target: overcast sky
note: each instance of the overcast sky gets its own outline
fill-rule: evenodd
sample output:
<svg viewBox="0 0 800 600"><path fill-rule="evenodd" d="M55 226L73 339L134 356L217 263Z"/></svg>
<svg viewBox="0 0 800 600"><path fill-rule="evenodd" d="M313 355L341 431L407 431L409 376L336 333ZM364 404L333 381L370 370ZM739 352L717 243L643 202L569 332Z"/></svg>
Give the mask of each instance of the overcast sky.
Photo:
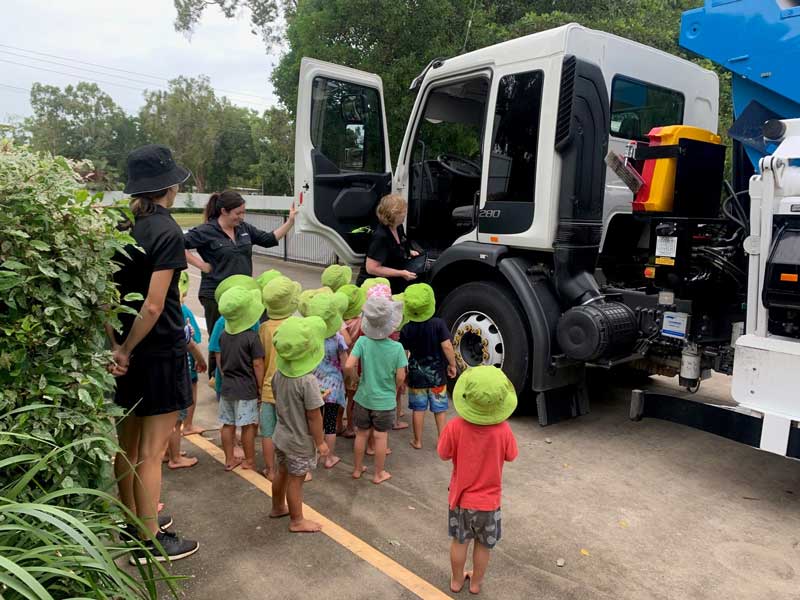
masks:
<svg viewBox="0 0 800 600"><path fill-rule="evenodd" d="M251 33L247 14L228 20L214 7L209 7L190 38L173 30L175 12L172 0L27 0L4 5L0 32L0 121L16 116L30 116L29 90L34 81L62 87L83 80L93 80L128 113L135 113L143 103L142 90L166 86L166 80L182 75L189 76L208 75L218 95L226 95L234 104L262 110L276 102L268 77L277 61L277 56L267 55L260 37Z"/></svg>

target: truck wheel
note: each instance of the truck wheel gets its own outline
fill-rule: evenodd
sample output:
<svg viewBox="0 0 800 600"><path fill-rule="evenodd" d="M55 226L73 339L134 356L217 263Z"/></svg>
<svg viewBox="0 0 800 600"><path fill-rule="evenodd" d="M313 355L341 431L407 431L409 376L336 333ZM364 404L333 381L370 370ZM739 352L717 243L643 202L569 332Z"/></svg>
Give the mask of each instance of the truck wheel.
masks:
<svg viewBox="0 0 800 600"><path fill-rule="evenodd" d="M493 282L472 282L460 286L450 292L440 306L439 315L444 319L451 331L459 371L478 365L493 365L503 369L519 394L524 392L528 381L530 348L525 322L517 302L505 287Z"/></svg>

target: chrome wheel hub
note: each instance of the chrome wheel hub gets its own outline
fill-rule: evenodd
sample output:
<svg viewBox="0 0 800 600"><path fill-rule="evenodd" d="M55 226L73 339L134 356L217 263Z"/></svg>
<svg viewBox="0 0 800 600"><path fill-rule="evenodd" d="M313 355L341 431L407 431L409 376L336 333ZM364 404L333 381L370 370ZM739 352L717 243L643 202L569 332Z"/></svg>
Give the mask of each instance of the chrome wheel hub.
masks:
<svg viewBox="0 0 800 600"><path fill-rule="evenodd" d="M453 344L459 369L463 370L467 368L482 365L493 365L502 369L505 349L502 336L496 324L485 314L477 311L472 311L463 314L456 321L453 327Z"/></svg>

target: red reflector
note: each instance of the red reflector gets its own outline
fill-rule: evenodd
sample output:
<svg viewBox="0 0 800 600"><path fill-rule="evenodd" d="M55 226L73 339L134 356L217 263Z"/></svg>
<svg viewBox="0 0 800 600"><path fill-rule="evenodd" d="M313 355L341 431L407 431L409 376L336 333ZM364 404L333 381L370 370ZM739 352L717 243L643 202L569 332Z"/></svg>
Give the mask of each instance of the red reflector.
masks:
<svg viewBox="0 0 800 600"><path fill-rule="evenodd" d="M790 282L797 283L798 281L798 274L782 273L780 276L780 281L785 282Z"/></svg>
<svg viewBox="0 0 800 600"><path fill-rule="evenodd" d="M303 203L303 193L301 190L299 197L299 205L302 205Z"/></svg>
<svg viewBox="0 0 800 600"><path fill-rule="evenodd" d="M655 278L656 272L656 271L655 267L646 267L644 270L644 276L651 279Z"/></svg>

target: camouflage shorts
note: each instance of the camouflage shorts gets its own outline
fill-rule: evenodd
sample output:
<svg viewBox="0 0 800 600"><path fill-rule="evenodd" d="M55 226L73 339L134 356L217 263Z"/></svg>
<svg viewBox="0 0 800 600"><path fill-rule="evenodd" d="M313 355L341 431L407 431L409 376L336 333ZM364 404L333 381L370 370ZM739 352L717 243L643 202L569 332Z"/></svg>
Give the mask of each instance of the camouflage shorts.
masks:
<svg viewBox="0 0 800 600"><path fill-rule="evenodd" d="M462 544L471 539L489 548L493 548L501 537L501 510L485 511L457 508L449 509L448 520L448 528L449 536Z"/></svg>
<svg viewBox="0 0 800 600"><path fill-rule="evenodd" d="M289 455L276 447L275 452L277 465L285 465L289 474L295 476L303 476L308 472L315 469L317 465L317 458L316 454L310 457L304 456Z"/></svg>

